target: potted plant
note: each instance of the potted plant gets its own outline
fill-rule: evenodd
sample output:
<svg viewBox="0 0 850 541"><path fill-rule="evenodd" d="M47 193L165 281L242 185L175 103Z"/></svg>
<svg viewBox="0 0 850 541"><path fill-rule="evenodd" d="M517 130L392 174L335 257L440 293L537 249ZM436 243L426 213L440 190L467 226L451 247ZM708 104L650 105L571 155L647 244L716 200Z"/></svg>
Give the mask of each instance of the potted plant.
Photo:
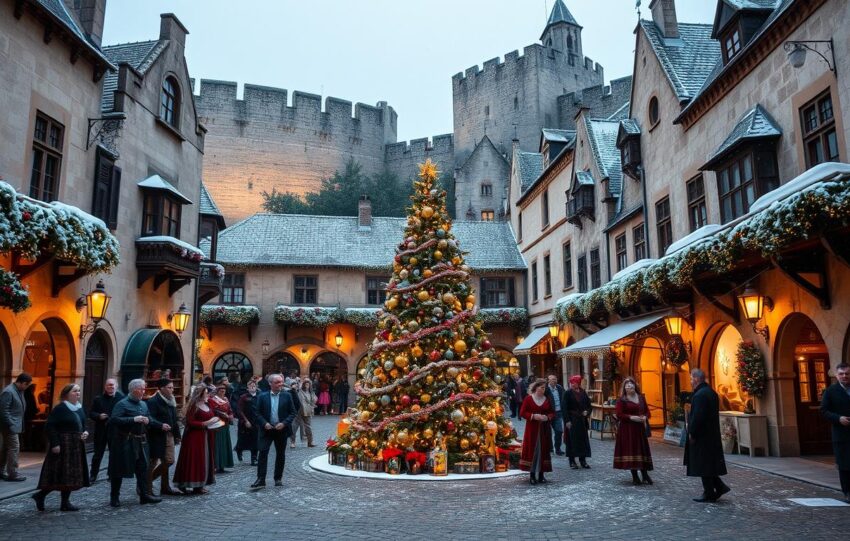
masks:
<svg viewBox="0 0 850 541"><path fill-rule="evenodd" d="M721 422L721 439L723 450L725 454L730 454L734 451L737 440L737 431L732 420L728 418L724 418Z"/></svg>

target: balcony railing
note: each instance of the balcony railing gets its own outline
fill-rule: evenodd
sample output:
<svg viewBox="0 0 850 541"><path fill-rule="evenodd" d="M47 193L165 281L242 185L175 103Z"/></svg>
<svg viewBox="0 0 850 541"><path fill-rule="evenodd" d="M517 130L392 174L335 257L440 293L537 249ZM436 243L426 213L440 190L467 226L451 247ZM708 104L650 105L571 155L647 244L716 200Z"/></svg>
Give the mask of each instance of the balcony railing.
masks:
<svg viewBox="0 0 850 541"><path fill-rule="evenodd" d="M138 272L137 286L141 287L149 279L153 278L155 291L164 283L169 282L169 296L200 276L200 262L203 256L200 250L173 237L158 236L156 237L142 237L136 240L136 264Z"/></svg>
<svg viewBox="0 0 850 541"><path fill-rule="evenodd" d="M200 274L198 286L199 303L202 305L219 296L222 290L222 285L224 277L224 269L220 264L209 262L202 262L200 266Z"/></svg>

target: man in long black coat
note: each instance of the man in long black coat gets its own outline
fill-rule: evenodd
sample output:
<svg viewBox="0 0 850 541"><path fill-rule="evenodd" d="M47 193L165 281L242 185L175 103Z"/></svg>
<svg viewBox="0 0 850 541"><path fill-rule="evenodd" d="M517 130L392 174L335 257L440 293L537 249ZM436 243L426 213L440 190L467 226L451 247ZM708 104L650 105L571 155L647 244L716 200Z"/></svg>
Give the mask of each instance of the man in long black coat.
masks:
<svg viewBox="0 0 850 541"><path fill-rule="evenodd" d="M175 495L180 494L172 490L169 484L169 468L175 461L175 446L180 444L180 435L177 416L176 400L173 393L175 384L169 379L162 378L157 383L158 392L146 400L151 418L161 424L160 430L151 429L148 433L150 459L148 477L149 493L153 495L153 480L160 477L160 495Z"/></svg>
<svg viewBox="0 0 850 541"><path fill-rule="evenodd" d="M687 475L701 477L704 490L702 496L693 500L701 503L717 501L722 495L732 490L721 480L720 476L726 475L727 471L722 447L719 420L719 399L717 393L706 383L704 371L694 368L691 372L691 383L694 390L691 400L691 409L687 426L688 438L685 446L684 463L687 467Z"/></svg>
<svg viewBox="0 0 850 541"><path fill-rule="evenodd" d="M827 388L822 395L821 409L822 413L830 422L832 426L832 443L842 491L846 501L850 504L850 365L841 362L836 368L836 375L838 382Z"/></svg>
<svg viewBox="0 0 850 541"><path fill-rule="evenodd" d="M143 379L134 379L128 385L129 395L117 403L109 420L110 440L109 475L111 483L110 505L117 508L120 504L119 498L123 477L131 478L135 476L141 504L159 503L162 499L149 495L147 477L149 457L149 449L147 439L147 430L162 430L162 424L150 416L146 402L141 399L145 396L146 384Z"/></svg>
<svg viewBox="0 0 850 541"><path fill-rule="evenodd" d="M270 391L261 393L254 401L254 416L259 429L258 444L259 455L257 469L257 479L250 487L255 490L265 487L269 452L273 443L275 447L276 457L274 469L274 480L276 486L282 486L282 477L285 464L286 440L291 436L292 424L301 405L292 398L292 394L283 390L284 380L282 374L272 374L268 376Z"/></svg>
<svg viewBox="0 0 850 541"><path fill-rule="evenodd" d="M99 395L93 400L91 408L89 412L89 418L94 421L94 450L91 462L90 475L91 482L94 483L98 475L105 450L109 447L109 441L107 423L116 404L124 398L124 394L117 389L117 381L113 378L108 378L105 383L103 394Z"/></svg>

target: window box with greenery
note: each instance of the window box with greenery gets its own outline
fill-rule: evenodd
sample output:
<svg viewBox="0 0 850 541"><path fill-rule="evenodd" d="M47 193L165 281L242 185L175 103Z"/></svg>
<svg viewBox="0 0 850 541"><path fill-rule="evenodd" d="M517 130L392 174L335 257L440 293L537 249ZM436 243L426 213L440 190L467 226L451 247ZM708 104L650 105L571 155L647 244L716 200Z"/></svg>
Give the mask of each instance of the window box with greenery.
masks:
<svg viewBox="0 0 850 541"><path fill-rule="evenodd" d="M206 305L200 308L199 323L203 326L207 327L211 325L220 325L241 327L258 324L261 314L259 307L248 305L236 306L214 305Z"/></svg>

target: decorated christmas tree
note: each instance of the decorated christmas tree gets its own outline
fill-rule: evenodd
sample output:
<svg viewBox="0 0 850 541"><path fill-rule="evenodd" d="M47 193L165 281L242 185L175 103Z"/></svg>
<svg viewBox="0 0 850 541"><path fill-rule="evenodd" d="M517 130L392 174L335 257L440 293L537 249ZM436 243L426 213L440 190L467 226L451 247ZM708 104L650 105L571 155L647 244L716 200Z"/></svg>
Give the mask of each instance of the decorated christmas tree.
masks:
<svg viewBox="0 0 850 541"><path fill-rule="evenodd" d="M356 407L349 411L350 430L338 438L334 446L349 449L360 456L378 460L401 452L426 454L435 449L448 451L448 463L477 461L481 454L493 454L494 446L505 447L516 435L509 421L503 416L501 376L497 374L495 353L477 315L474 292L469 284L470 272L461 249L451 231L452 223L446 209L446 192L436 184L437 167L429 160L420 167L419 179L415 183L404 236L395 256L384 309L380 312L375 338L371 345L366 365L358 374Z"/></svg>

